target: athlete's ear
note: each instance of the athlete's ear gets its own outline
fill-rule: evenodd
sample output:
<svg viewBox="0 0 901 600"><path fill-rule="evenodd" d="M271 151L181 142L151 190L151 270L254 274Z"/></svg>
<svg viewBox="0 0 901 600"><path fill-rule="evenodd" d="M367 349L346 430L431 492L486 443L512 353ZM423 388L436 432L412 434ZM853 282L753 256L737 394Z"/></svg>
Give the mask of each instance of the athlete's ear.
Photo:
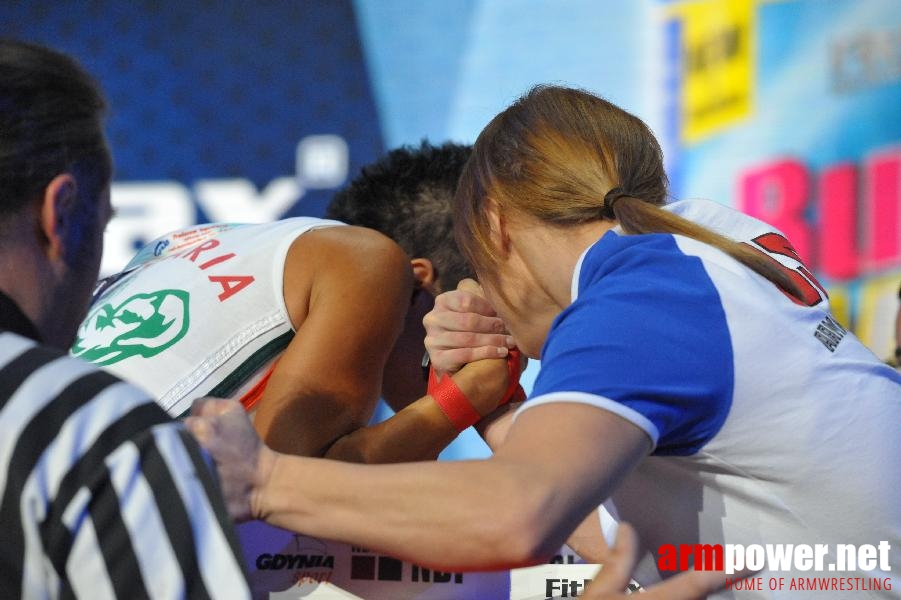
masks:
<svg viewBox="0 0 901 600"><path fill-rule="evenodd" d="M53 178L44 189L44 193L39 205L38 224L38 235L50 260L65 258L70 250L68 246L70 242L72 223L78 200L78 189L75 177L68 173L63 173Z"/></svg>
<svg viewBox="0 0 901 600"><path fill-rule="evenodd" d="M493 245L502 255L506 255L509 250L510 241L505 217L501 212L496 202L492 198L487 198L485 205L485 209L490 227L490 238Z"/></svg>
<svg viewBox="0 0 901 600"><path fill-rule="evenodd" d="M414 258L410 261L413 270L413 274L416 288L421 288L427 290L433 295L437 295L437 273L430 259L424 258Z"/></svg>

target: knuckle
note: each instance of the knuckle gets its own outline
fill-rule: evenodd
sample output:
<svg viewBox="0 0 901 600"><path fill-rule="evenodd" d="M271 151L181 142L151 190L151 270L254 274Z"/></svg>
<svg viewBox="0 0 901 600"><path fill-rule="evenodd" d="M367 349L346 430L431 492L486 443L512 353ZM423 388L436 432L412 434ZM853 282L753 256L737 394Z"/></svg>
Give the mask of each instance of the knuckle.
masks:
<svg viewBox="0 0 901 600"><path fill-rule="evenodd" d="M472 313L468 313L462 317L461 322L462 327L467 331L474 332L479 330L481 322L479 315Z"/></svg>
<svg viewBox="0 0 901 600"><path fill-rule="evenodd" d="M435 336L430 335L426 335L424 339L424 344L426 348L430 354L434 351L438 350L437 342Z"/></svg>
<svg viewBox="0 0 901 600"><path fill-rule="evenodd" d="M477 345L478 340L477 338L477 334L470 332L466 332L461 334L461 346L471 347Z"/></svg>
<svg viewBox="0 0 901 600"><path fill-rule="evenodd" d="M455 367L468 362L468 357L466 354L467 350L462 348L458 348L451 350L447 350L442 357L444 362L443 366L446 368L451 367Z"/></svg>
<svg viewBox="0 0 901 600"><path fill-rule="evenodd" d="M454 292L446 292L438 295L435 299L434 305L436 309L449 310L453 303L453 296Z"/></svg>

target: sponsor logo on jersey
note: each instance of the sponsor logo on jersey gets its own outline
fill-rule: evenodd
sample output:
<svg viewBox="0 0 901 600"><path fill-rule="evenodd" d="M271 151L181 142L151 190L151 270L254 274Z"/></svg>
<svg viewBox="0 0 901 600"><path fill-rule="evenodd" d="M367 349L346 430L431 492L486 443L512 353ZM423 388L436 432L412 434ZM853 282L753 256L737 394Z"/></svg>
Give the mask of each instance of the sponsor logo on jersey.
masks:
<svg viewBox="0 0 901 600"><path fill-rule="evenodd" d="M79 329L72 351L73 355L102 366L113 364L134 356L148 358L159 354L182 339L189 328L189 293L183 290L165 289L154 292L132 295L117 306L103 301L93 309Z"/></svg>

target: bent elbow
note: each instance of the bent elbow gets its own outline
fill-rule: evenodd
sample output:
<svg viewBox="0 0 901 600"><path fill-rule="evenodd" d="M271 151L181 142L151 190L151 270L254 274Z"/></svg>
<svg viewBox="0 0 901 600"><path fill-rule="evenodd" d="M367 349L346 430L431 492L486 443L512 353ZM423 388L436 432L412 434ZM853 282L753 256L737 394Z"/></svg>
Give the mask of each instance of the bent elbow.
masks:
<svg viewBox="0 0 901 600"><path fill-rule="evenodd" d="M544 503L522 499L512 504L513 508L495 522L495 534L492 545L495 555L504 568L515 568L531 566L545 563L558 552L563 543L555 533L558 528L549 520L548 511L544 509Z"/></svg>

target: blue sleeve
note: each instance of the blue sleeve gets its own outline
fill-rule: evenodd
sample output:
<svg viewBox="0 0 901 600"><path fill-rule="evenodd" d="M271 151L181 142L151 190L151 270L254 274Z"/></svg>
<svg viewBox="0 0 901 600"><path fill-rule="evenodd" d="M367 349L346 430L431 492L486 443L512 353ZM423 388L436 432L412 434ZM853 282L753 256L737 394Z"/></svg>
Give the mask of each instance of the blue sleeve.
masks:
<svg viewBox="0 0 901 600"><path fill-rule="evenodd" d="M699 258L682 254L671 235L605 237L587 254L581 270L578 298L555 319L542 352L541 366L529 404L573 399L595 405L625 417L646 431L654 443L656 455L689 455L696 452L719 431L730 409L734 378L732 348L725 314L717 291Z"/></svg>

